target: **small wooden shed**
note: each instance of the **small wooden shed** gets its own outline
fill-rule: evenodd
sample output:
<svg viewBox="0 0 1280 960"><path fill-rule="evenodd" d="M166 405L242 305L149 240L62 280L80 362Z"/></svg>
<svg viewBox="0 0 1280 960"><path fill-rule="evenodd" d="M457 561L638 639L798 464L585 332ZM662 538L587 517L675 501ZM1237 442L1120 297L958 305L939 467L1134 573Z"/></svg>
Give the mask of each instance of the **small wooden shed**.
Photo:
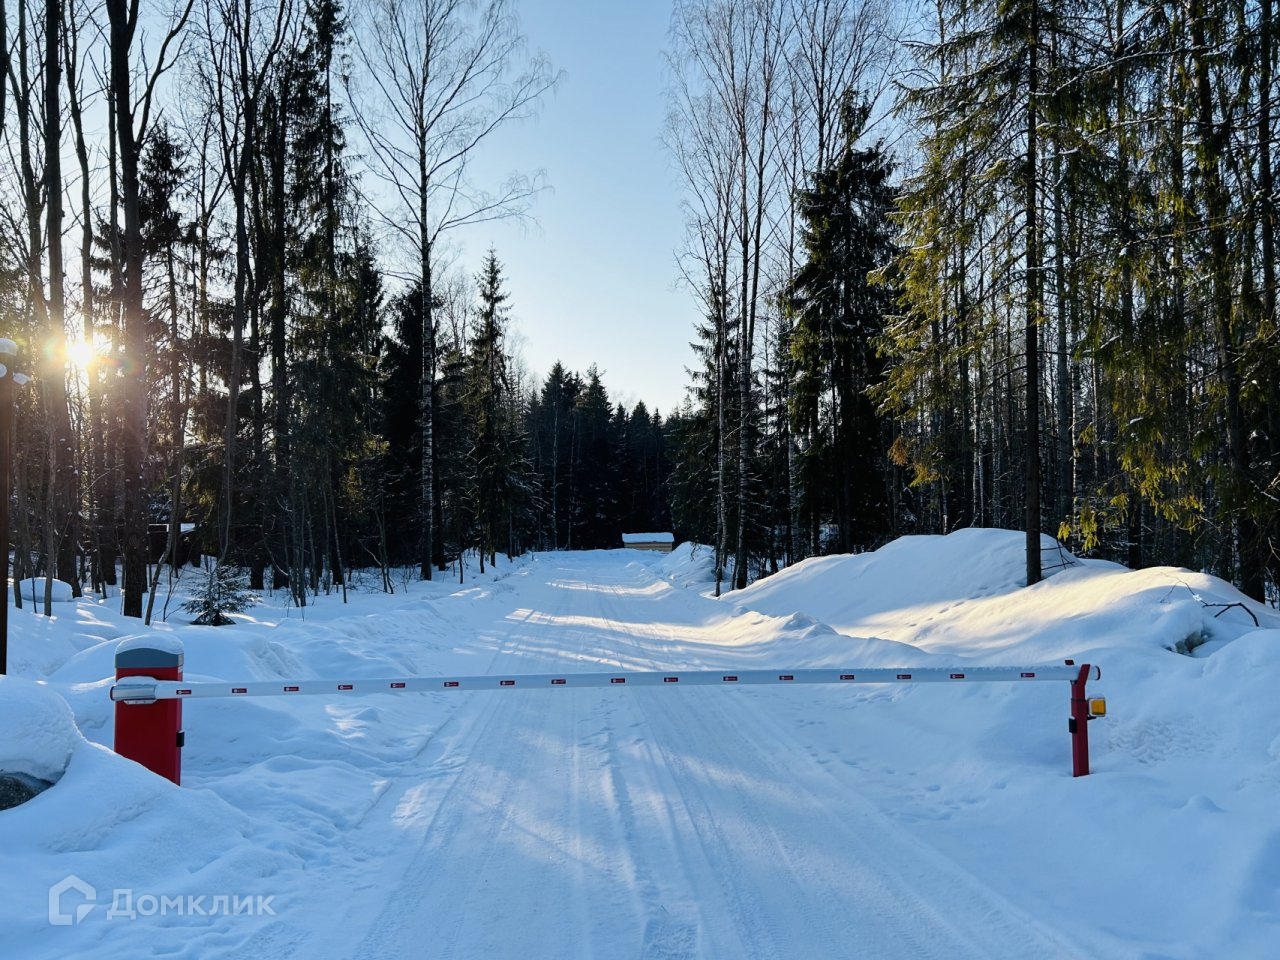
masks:
<svg viewBox="0 0 1280 960"><path fill-rule="evenodd" d="M674 535L669 532L649 532L645 533L622 533L622 546L627 548L644 550L663 553L670 553L674 548Z"/></svg>

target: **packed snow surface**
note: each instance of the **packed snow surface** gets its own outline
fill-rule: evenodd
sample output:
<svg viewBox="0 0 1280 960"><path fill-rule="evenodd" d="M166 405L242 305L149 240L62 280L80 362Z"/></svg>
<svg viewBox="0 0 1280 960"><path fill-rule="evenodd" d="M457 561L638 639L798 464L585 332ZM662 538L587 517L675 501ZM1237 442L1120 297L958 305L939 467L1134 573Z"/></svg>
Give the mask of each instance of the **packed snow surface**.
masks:
<svg viewBox="0 0 1280 960"><path fill-rule="evenodd" d="M871 554L813 559L717 600L710 594L711 551L685 544L664 557L630 550L537 555L457 582L397 580L391 597L355 586L346 605L334 594L299 612L277 598L224 629L159 623L149 630L90 598L57 606L53 619L11 610L10 678L0 678L0 768L54 781L54 786L0 816L0 925L4 957L595 958L1275 958L1280 932L1280 618L1210 577L1170 568L1133 572L1045 551L1046 581L1022 587L1022 536L1005 531L970 532L903 539ZM1093 775L1071 778L1065 683L550 690L192 701L184 704L184 785L179 788L111 752L109 685L118 640L137 635L183 642L189 681L596 671L1055 663L1068 656L1100 665L1111 716L1092 722Z"/></svg>

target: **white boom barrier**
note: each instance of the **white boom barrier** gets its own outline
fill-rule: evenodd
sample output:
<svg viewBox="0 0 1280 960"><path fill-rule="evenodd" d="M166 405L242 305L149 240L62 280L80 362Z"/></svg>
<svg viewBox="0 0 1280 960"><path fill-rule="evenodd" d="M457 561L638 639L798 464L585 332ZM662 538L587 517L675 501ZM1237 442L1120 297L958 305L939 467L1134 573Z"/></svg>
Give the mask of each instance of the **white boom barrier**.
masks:
<svg viewBox="0 0 1280 960"><path fill-rule="evenodd" d="M134 677L119 681L110 689L111 700L124 703L153 703L159 700L304 695L325 695L444 691L513 690L627 686L635 687L816 684L874 683L1075 681L1080 670L1072 665L1019 667L820 669L717 671L639 671L439 677L379 678L375 679L221 682L187 682Z"/></svg>
<svg viewBox="0 0 1280 960"><path fill-rule="evenodd" d="M1071 720L1074 776L1088 774L1087 720L1105 712L1105 700L1088 701L1085 686L1098 668L1068 660L1061 665L934 667L631 671L627 670L471 676L362 678L334 680L260 680L237 682L192 682L183 678L184 651L175 639L137 638L120 642L116 655L117 677L109 696L115 703L115 750L179 784L185 734L182 729L182 701L215 698L364 695L376 693L631 688L736 687L754 685L959 683L1065 681L1071 684Z"/></svg>

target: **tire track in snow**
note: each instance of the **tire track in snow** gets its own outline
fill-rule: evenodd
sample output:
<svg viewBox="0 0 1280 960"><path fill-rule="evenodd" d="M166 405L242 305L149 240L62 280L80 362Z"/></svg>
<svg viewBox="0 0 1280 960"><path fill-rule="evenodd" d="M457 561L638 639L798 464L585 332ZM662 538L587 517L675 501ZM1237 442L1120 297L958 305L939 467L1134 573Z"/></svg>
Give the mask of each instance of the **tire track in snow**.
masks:
<svg viewBox="0 0 1280 960"><path fill-rule="evenodd" d="M426 777L407 851L377 875L390 894L376 921L354 916L346 938L308 943L308 956L474 958L508 956L700 960L779 957L978 958L1076 957L1069 944L887 817L857 793L852 773L817 765L779 717L775 699L745 690L606 690L469 694L450 717L458 722ZM586 558L543 558L531 576L501 601L538 610L507 629L489 669L562 669L566 663L672 666L664 647L724 615L724 608L680 591L659 597L643 589L652 575Z"/></svg>
<svg viewBox="0 0 1280 960"><path fill-rule="evenodd" d="M705 852L720 864L723 878L750 877L753 868L763 862L784 870L791 884L768 884L764 874L749 890L735 889L739 922L752 925L749 956L789 957L797 936L805 940L821 937L820 956L843 956L853 943L874 943L878 952L895 942L900 949L877 956L979 958L1082 955L1074 945L1016 907L934 849L915 838L823 768L805 760L806 754L777 722L764 691L720 691L700 689L668 693L674 703L657 704L647 690L634 693L655 732L664 761L678 773L674 781ZM719 789L708 789L708 770L690 762L714 731ZM764 788L734 764L745 760L754 770L777 770ZM822 908L817 895L842 891L850 909ZM659 669L671 665L657 662L636 636L631 657ZM786 784L792 782L797 809L791 815L783 812ZM730 802L737 815L726 817L724 802ZM660 642L663 631L654 628L651 636Z"/></svg>
<svg viewBox="0 0 1280 960"><path fill-rule="evenodd" d="M439 958L506 956L519 944L522 956L565 957L577 950L582 957L608 956L608 934L602 938L592 913L618 916L617 892L626 888L614 875L599 875L600 855L588 853L594 845L615 853L628 845L612 835L602 844L601 831L617 831L615 819L597 813L581 780L609 766L596 757L601 748L582 743L578 726L579 698L556 692L469 696L470 725L451 753L462 761L430 813L421 846L369 934L344 956L402 955L408 950ZM544 665L554 651L556 664L576 645L578 656L599 638L590 630L555 631L555 617L582 597L559 593L550 616L530 617L511 628L491 663L490 672L515 659L521 672ZM592 716L599 717L599 703L588 703ZM580 929L569 929L564 921L574 917Z"/></svg>

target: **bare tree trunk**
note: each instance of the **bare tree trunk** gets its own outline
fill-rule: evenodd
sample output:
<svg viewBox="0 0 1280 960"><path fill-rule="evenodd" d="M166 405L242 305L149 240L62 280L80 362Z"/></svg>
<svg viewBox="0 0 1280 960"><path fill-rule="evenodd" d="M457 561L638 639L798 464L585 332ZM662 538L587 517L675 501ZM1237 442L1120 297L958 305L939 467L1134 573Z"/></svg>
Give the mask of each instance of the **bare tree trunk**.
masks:
<svg viewBox="0 0 1280 960"><path fill-rule="evenodd" d="M170 25L153 63L142 97L134 102L130 53L137 26L138 8L125 0L106 0L109 21L111 90L114 112L114 140L119 148L120 200L124 215L122 308L124 313L125 369L121 381L122 408L121 449L124 495L124 569L123 614L141 618L148 543L144 466L147 435L146 377L149 354L143 296L143 256L140 215L140 137L145 131L155 80L167 66L166 52L184 27L191 8L191 0ZM141 111L141 119L135 117L135 106Z"/></svg>
<svg viewBox="0 0 1280 960"><path fill-rule="evenodd" d="M1038 58L1039 34L1038 9L1033 0L1027 56L1027 82L1025 182L1026 197L1024 214L1026 286L1025 347L1026 406L1023 445L1027 585L1033 585L1041 580L1040 432L1040 388L1039 333L1042 320L1040 255L1038 213L1038 125L1039 121Z"/></svg>
<svg viewBox="0 0 1280 960"><path fill-rule="evenodd" d="M49 285L48 337L55 348L52 352L46 347L47 366L42 385L50 418L51 482L56 551L56 571L58 578L71 584L74 597L82 594L74 565L79 529L76 504L75 443L71 430L65 374L65 272L62 250L63 219L62 214L63 190L61 167L61 43L64 33L62 0L46 0L45 33L45 181L46 190Z"/></svg>
<svg viewBox="0 0 1280 960"><path fill-rule="evenodd" d="M232 319L231 357L227 386L228 391L223 450L224 460L219 563L226 562L230 551L236 469L240 385L244 348L244 332L247 320L249 269L249 242L247 226L247 197L249 162L253 148L253 130L256 125L256 116L252 120L247 117L243 134L245 139L231 183L231 191L235 213L235 258L236 262Z"/></svg>
<svg viewBox="0 0 1280 960"><path fill-rule="evenodd" d="M1192 0L1190 25L1193 48L1198 132L1208 237L1213 327L1225 397L1225 417L1228 436L1227 458L1231 474L1231 490L1228 505L1234 517L1240 591L1259 601L1265 602L1264 564L1260 560L1260 530L1243 503L1252 463L1241 396L1240 349L1233 316L1228 229L1228 196L1220 167L1230 143L1227 117L1215 124L1205 29L1203 0Z"/></svg>
<svg viewBox="0 0 1280 960"><path fill-rule="evenodd" d="M122 413L121 453L124 494L124 561L123 614L141 618L147 550L147 518L145 509L144 450L146 439L146 407L145 388L148 353L143 302L143 257L139 203L139 169L140 151L135 123L130 50L136 26L136 10L131 11L125 0L106 0L110 26L112 91L114 96L115 138L119 146L121 206L124 214L123 248L124 258L124 285L122 296L126 365L121 385Z"/></svg>
<svg viewBox="0 0 1280 960"><path fill-rule="evenodd" d="M1069 295L1065 264L1065 229L1063 216L1062 161L1059 145L1054 146L1054 242L1056 301L1056 375L1057 379L1056 406L1056 494L1054 508L1056 521L1063 522L1072 515L1074 508L1074 496L1071 465L1073 444L1071 415L1074 403L1074 393L1069 360L1068 313L1067 299Z"/></svg>
<svg viewBox="0 0 1280 960"><path fill-rule="evenodd" d="M172 447L169 528L167 553L173 576L178 575L178 548L180 536L182 475L185 432L185 421L187 406L182 399L182 369L180 347L179 312L174 254L171 249L166 259L170 318L171 355L170 360L170 391L171 443ZM148 602L148 619L154 602L153 595ZM153 578L152 589L154 594L155 582Z"/></svg>
<svg viewBox="0 0 1280 960"><path fill-rule="evenodd" d="M93 220L90 187L91 182L87 142L85 137L78 76L79 62L78 26L74 22L75 6L68 7L67 41L64 46L66 58L68 104L74 133L74 146L80 172L82 223L80 250L81 306L84 339L93 348L96 362L96 304L92 270ZM92 362L84 372L88 397L88 435L87 468L84 472L87 482L80 484L86 497L89 532L90 581L92 589L105 595L107 579L103 566L101 530L105 464L100 363Z"/></svg>
<svg viewBox="0 0 1280 960"><path fill-rule="evenodd" d="M419 140L418 166L421 188L418 194L418 215L421 228L419 243L422 327L421 334L423 349L420 379L421 453L421 492L422 538L420 564L420 579L431 581L435 547L435 457L434 434L435 399L435 333L433 291L432 245L428 217L428 198L429 176L425 137Z"/></svg>

